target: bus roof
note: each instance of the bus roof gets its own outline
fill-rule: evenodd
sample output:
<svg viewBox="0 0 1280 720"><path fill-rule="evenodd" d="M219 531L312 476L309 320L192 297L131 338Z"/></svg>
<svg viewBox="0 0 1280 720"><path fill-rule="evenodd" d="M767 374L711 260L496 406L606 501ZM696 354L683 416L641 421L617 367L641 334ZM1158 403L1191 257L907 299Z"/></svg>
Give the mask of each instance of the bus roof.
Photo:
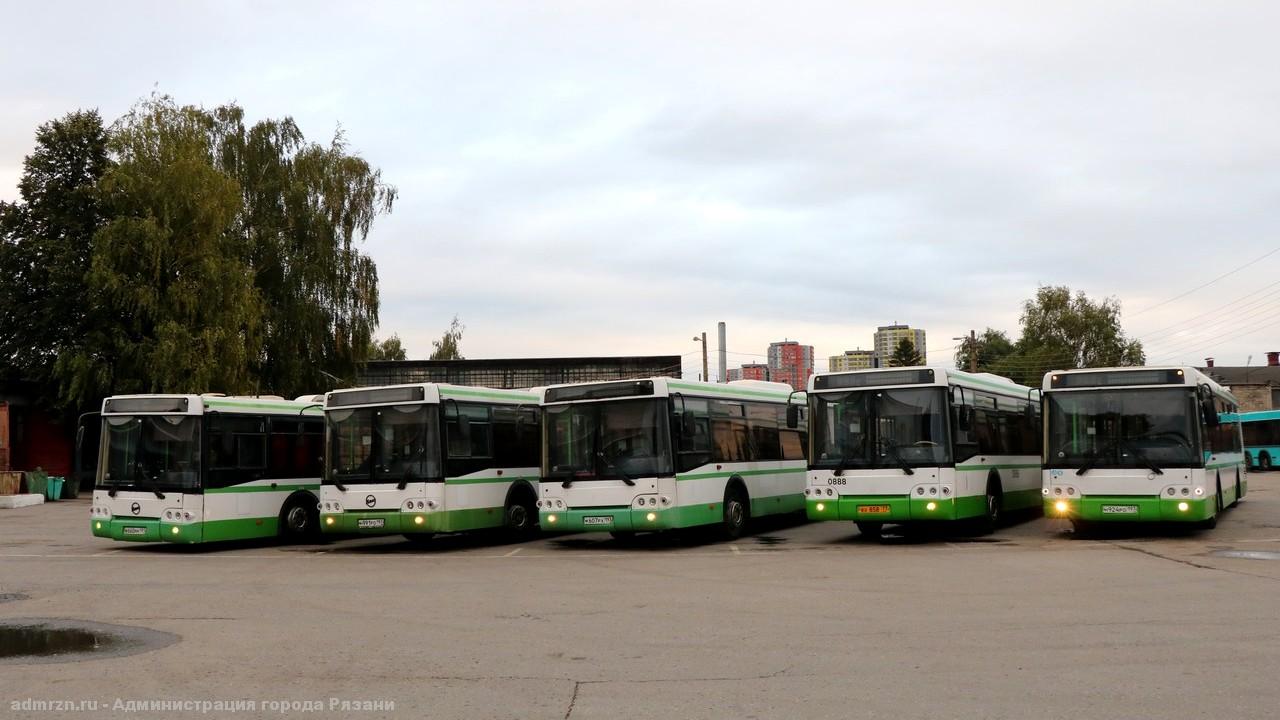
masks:
<svg viewBox="0 0 1280 720"><path fill-rule="evenodd" d="M319 404L295 400L289 400L275 396L229 396L218 394L195 395L191 394L136 394L112 396L104 399L102 409L104 415L176 414L201 415L207 412L232 413L260 413L284 415L320 414Z"/></svg>
<svg viewBox="0 0 1280 720"><path fill-rule="evenodd" d="M1206 386L1217 395L1234 403L1239 403L1229 390L1195 368L1188 366L1134 366L1128 367L1088 368L1050 371L1044 375L1042 387L1046 391L1096 390L1102 388L1133 387L1165 387L1173 385ZM1081 378L1073 382L1070 378ZM1081 377L1092 375L1097 378Z"/></svg>
<svg viewBox="0 0 1280 720"><path fill-rule="evenodd" d="M463 386L444 383L417 383L408 384L352 388L331 391L324 396L325 409L337 407L363 407L413 403L438 404L443 400L470 401L483 401L514 405L537 404L541 396L530 390L515 390L470 386Z"/></svg>
<svg viewBox="0 0 1280 720"><path fill-rule="evenodd" d="M805 392L793 390L788 384L749 380L718 383L678 379L663 376L639 379L564 384L547 386L542 394L542 404L557 404L575 402L594 402L624 398L681 396L744 400L762 400L783 403L805 404Z"/></svg>
<svg viewBox="0 0 1280 720"><path fill-rule="evenodd" d="M952 369L917 367L882 368L837 372L819 373L810 378L809 392L844 392L860 388L874 388L933 386L958 386L976 390L992 391L1025 399L1038 389L1018 384L1008 378L990 373L973 373Z"/></svg>

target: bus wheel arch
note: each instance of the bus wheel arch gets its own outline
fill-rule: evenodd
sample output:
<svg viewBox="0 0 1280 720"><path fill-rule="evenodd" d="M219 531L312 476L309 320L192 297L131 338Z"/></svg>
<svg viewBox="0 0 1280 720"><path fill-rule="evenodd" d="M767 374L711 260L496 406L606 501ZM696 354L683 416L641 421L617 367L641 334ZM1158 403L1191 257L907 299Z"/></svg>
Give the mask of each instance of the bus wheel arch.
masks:
<svg viewBox="0 0 1280 720"><path fill-rule="evenodd" d="M1258 461L1259 469L1263 471L1268 471L1272 469L1272 459L1270 453L1264 450L1259 453L1259 459Z"/></svg>
<svg viewBox="0 0 1280 720"><path fill-rule="evenodd" d="M320 536L319 499L308 490L297 490L285 499L279 517L278 535L292 541L314 540Z"/></svg>
<svg viewBox="0 0 1280 720"><path fill-rule="evenodd" d="M728 539L733 540L741 536L750 519L750 495L745 483L740 476L735 475L730 478L725 487L722 509L722 534Z"/></svg>
<svg viewBox="0 0 1280 720"><path fill-rule="evenodd" d="M504 503L503 524L506 529L519 535L530 534L538 529L538 514L536 509L537 493L527 481L522 480L514 483L509 489Z"/></svg>
<svg viewBox="0 0 1280 720"><path fill-rule="evenodd" d="M981 521L984 532L991 532L995 530L1003 515L1003 486L998 472L994 469L989 472L984 495L984 513Z"/></svg>

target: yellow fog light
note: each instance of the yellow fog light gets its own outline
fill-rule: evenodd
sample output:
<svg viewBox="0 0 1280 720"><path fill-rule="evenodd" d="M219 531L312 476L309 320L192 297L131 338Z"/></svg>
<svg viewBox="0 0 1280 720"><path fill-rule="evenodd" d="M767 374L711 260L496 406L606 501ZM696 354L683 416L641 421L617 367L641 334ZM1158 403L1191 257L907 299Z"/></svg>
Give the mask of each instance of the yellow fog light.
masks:
<svg viewBox="0 0 1280 720"><path fill-rule="evenodd" d="M932 511L936 510L936 506L937 507L935 502L931 502L927 503L926 508L928 511Z"/></svg>
<svg viewBox="0 0 1280 720"><path fill-rule="evenodd" d="M556 523L557 521L557 516L553 514L547 516L547 521L550 523Z"/></svg>
<svg viewBox="0 0 1280 720"><path fill-rule="evenodd" d="M1180 512L1185 512L1189 510L1189 504L1186 502L1180 502L1177 507Z"/></svg>
<svg viewBox="0 0 1280 720"><path fill-rule="evenodd" d="M823 503L817 503L816 506L816 510L820 512L824 511L825 509L825 504Z"/></svg>
<svg viewBox="0 0 1280 720"><path fill-rule="evenodd" d="M414 523L417 525L422 525L424 522L424 517L422 516L416 516L414 519Z"/></svg>
<svg viewBox="0 0 1280 720"><path fill-rule="evenodd" d="M327 525L332 525L335 523L335 519L331 517L326 517L325 520Z"/></svg>
<svg viewBox="0 0 1280 720"><path fill-rule="evenodd" d="M656 513L650 512L646 514L646 520L650 522L652 522L656 520Z"/></svg>
<svg viewBox="0 0 1280 720"><path fill-rule="evenodd" d="M99 529L99 531L102 527L102 526L101 522L97 522L96 524L95 522L95 529Z"/></svg>
<svg viewBox="0 0 1280 720"><path fill-rule="evenodd" d="M1054 506L1055 510L1059 513L1066 513L1068 509L1068 504L1063 501L1057 501Z"/></svg>
<svg viewBox="0 0 1280 720"><path fill-rule="evenodd" d="M171 533L175 535L179 534L180 531L178 527L177 528L176 526L171 528Z"/></svg>

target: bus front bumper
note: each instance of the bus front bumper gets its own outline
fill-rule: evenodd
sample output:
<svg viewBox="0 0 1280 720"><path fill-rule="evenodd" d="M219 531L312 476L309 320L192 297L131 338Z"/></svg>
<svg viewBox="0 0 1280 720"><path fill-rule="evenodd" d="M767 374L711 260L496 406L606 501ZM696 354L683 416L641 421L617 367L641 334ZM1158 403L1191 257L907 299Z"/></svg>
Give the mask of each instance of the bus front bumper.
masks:
<svg viewBox="0 0 1280 720"><path fill-rule="evenodd" d="M656 508L606 507L606 508L570 509L540 512L540 526L543 531L568 531L591 532L607 531L640 532L669 529L684 526L677 520L675 508L660 509Z"/></svg>
<svg viewBox="0 0 1280 720"><path fill-rule="evenodd" d="M166 542L184 544L201 542L203 538L203 527L201 522L185 523L171 523L156 519L142 519L114 517L107 518L103 517L91 519L91 531L94 536L121 541L138 542Z"/></svg>
<svg viewBox="0 0 1280 720"><path fill-rule="evenodd" d="M1214 517L1214 498L1199 498L1151 496L1085 496L1077 498L1044 498L1044 513L1046 517L1095 522L1198 522Z"/></svg>
<svg viewBox="0 0 1280 720"><path fill-rule="evenodd" d="M806 515L811 520L820 520L893 523L954 520L981 515L985 498L942 498L931 496L894 495L890 496L847 496L838 495L822 498L806 498Z"/></svg>

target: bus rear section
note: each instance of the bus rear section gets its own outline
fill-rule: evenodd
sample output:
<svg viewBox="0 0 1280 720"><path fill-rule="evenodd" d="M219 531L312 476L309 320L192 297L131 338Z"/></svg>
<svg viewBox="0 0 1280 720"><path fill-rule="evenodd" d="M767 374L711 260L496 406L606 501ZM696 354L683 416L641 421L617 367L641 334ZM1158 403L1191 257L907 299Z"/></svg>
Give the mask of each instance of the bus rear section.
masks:
<svg viewBox="0 0 1280 720"><path fill-rule="evenodd" d="M537 393L433 383L333 391L326 396L325 413L328 432L327 460L320 502L322 528L327 534L402 535L413 541L427 541L435 534L505 527L519 534L537 531L537 491L540 426Z"/></svg>
<svg viewBox="0 0 1280 720"><path fill-rule="evenodd" d="M556 386L546 389L543 402L544 436L542 483L538 503L543 530L606 531L622 536L643 532L718 525L729 538L740 535L753 517L803 510L804 428L788 428L786 407L790 400L800 411L804 396L785 385L750 381L721 384L654 378L632 381Z"/></svg>
<svg viewBox="0 0 1280 720"><path fill-rule="evenodd" d="M1280 465L1280 409L1240 413L1235 417L1241 424L1246 461L1250 470L1263 471L1271 471Z"/></svg>
<svg viewBox="0 0 1280 720"><path fill-rule="evenodd" d="M91 511L91 534L118 541L196 543L280 536L298 541L318 534L318 500L322 426L318 407L304 400L291 401L280 398L183 395L144 395L107 397L103 405L96 480Z"/></svg>
<svg viewBox="0 0 1280 720"><path fill-rule="evenodd" d="M974 519L994 528L1004 512L1039 507L1039 404L1036 391L997 376L927 368L902 368L821 374L810 380L810 465L805 505L809 519L853 521L865 535L878 536L885 526Z"/></svg>
<svg viewBox="0 0 1280 720"><path fill-rule="evenodd" d="M1139 368L1057 371L1044 376L1046 442L1042 492L1046 516L1068 519L1079 528L1095 523L1140 522L1198 523L1211 528L1224 508L1240 499L1247 488L1239 423L1232 419L1237 403L1229 392L1191 367Z"/></svg>

